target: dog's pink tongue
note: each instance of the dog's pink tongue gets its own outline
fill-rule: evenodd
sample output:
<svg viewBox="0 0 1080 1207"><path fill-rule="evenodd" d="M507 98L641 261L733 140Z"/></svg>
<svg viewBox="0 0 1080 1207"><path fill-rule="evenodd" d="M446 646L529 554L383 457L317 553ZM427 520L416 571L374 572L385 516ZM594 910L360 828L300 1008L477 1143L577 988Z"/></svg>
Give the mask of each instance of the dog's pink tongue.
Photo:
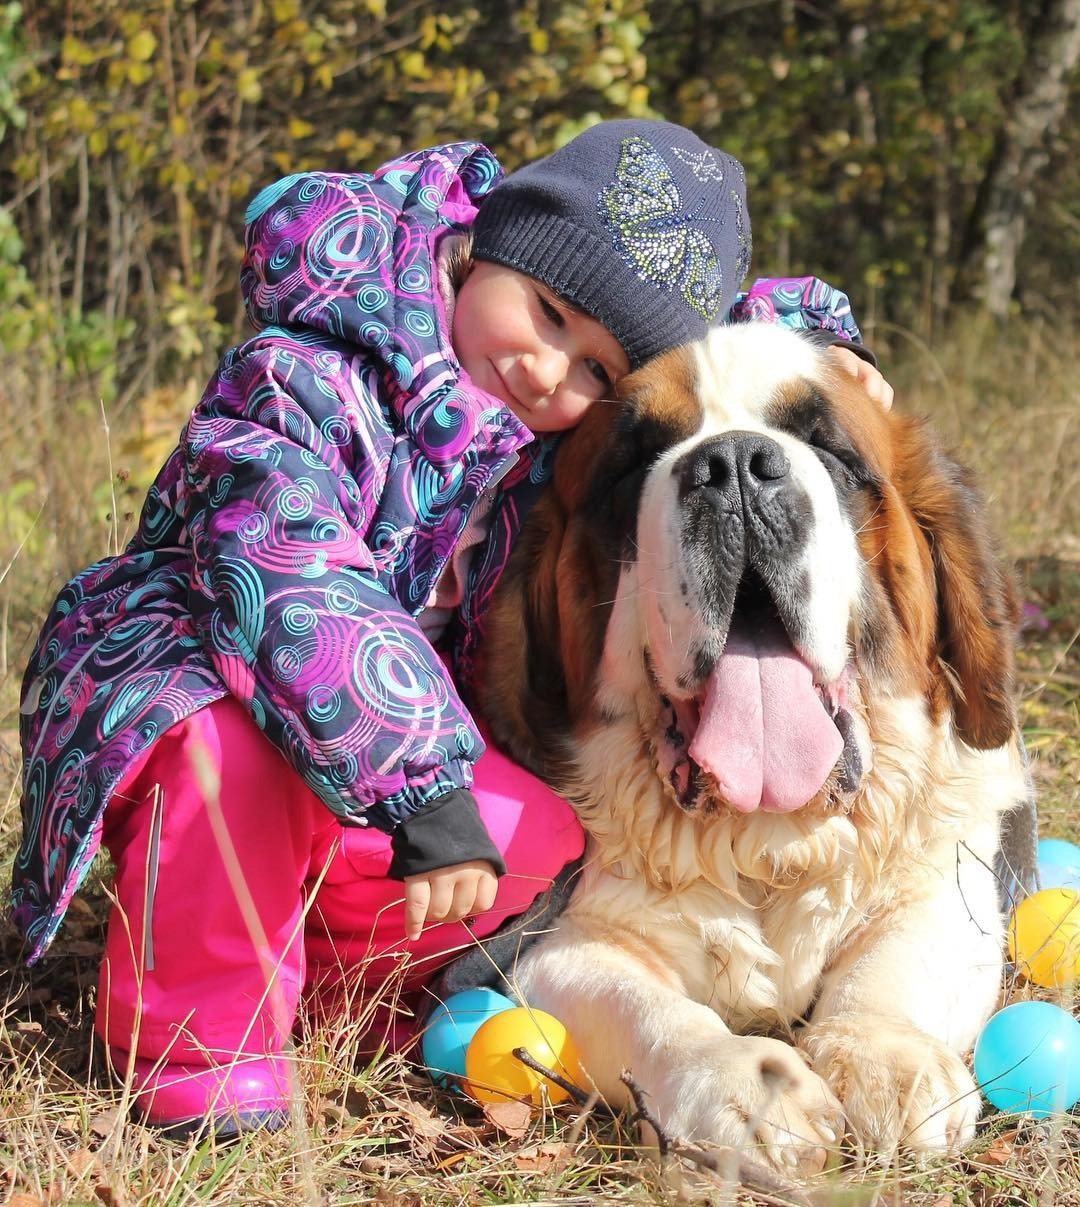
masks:
<svg viewBox="0 0 1080 1207"><path fill-rule="evenodd" d="M809 667L795 653L780 624L755 632L733 627L723 653L707 681L698 727L689 748L690 758L714 778L723 796L736 811L749 813L759 808L772 812L788 812L801 808L817 795L843 751L843 738L819 699Z"/></svg>

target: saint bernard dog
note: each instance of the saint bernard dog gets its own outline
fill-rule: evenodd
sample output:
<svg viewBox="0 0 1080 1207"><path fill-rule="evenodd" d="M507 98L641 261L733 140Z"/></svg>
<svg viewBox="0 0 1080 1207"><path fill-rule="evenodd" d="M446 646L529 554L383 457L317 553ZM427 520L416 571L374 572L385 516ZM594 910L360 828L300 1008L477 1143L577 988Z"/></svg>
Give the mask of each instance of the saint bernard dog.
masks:
<svg viewBox="0 0 1080 1207"><path fill-rule="evenodd" d="M994 869L1003 815L1028 794L1012 692L1017 596L995 555L971 478L942 452L924 423L881 408L811 340L771 324L716 328L703 343L673 350L626 379L617 405L595 405L558 451L553 483L532 512L494 600L478 695L495 741L572 801L589 836L584 866L558 923L526 950L516 968L516 987L526 1001L559 1017L575 1038L588 1077L611 1103L627 1097L619 1072L628 1069L667 1135L754 1151L782 1169L817 1170L845 1134L868 1149L937 1152L969 1142L981 1102L966 1060L982 1024L999 1003L1004 927Z"/></svg>

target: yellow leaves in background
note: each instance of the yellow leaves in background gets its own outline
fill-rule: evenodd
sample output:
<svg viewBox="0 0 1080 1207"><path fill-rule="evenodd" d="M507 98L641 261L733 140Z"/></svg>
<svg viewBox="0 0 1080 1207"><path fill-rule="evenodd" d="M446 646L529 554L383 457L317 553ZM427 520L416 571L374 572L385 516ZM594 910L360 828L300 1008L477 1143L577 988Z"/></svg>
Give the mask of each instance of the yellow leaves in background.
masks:
<svg viewBox="0 0 1080 1207"><path fill-rule="evenodd" d="M481 71L460 67L455 70L453 78L453 96L455 100L460 102L479 95L485 86L485 77Z"/></svg>
<svg viewBox="0 0 1080 1207"><path fill-rule="evenodd" d="M157 39L150 30L143 29L132 37L127 44L127 53L130 58L139 63L147 63L153 56L157 47Z"/></svg>
<svg viewBox="0 0 1080 1207"><path fill-rule="evenodd" d="M118 453L130 476L130 484L140 493L147 489L159 469L176 445L181 428L199 398L201 387L193 376L179 384L153 389L147 392L137 400L135 412L137 418L135 423L119 442Z"/></svg>
<svg viewBox="0 0 1080 1207"><path fill-rule="evenodd" d="M92 48L84 42L71 36L65 36L61 42L61 61L64 66L78 65L85 66L95 62L98 56Z"/></svg>
<svg viewBox="0 0 1080 1207"><path fill-rule="evenodd" d="M512 83L555 102L570 91L590 90L623 115L652 116L648 106L648 89L644 84L649 64L641 49L649 24L647 8L640 0L616 0L611 4L601 0L580 0L576 4L564 6L553 20L538 5L523 5L515 14L516 24L526 38L531 55Z"/></svg>
<svg viewBox="0 0 1080 1207"><path fill-rule="evenodd" d="M431 74L422 52L418 50L403 52L398 58L398 67L402 74L411 79L418 80L425 80L430 78Z"/></svg>
<svg viewBox="0 0 1080 1207"><path fill-rule="evenodd" d="M372 155L375 147L374 141L369 137L359 136L353 129L341 129L336 132L333 145L335 150L348 153L348 162L362 162Z"/></svg>
<svg viewBox="0 0 1080 1207"><path fill-rule="evenodd" d="M82 133L88 133L95 128L97 120L93 109L85 97L75 96L66 108L66 119L71 123L72 127Z"/></svg>
<svg viewBox="0 0 1080 1207"><path fill-rule="evenodd" d="M314 124L296 116L291 116L288 121L287 126L288 133L291 138L298 141L309 137L315 133L316 128Z"/></svg>
<svg viewBox="0 0 1080 1207"><path fill-rule="evenodd" d="M182 361L192 361L204 356L214 356L220 352L224 334L212 302L203 297L197 289L198 282L187 284L180 280L179 274L175 272L166 284L164 319L169 330L172 344Z"/></svg>
<svg viewBox="0 0 1080 1207"><path fill-rule="evenodd" d="M257 104L262 99L262 88L259 69L252 67L246 67L238 73L235 84L237 95L244 101L251 104Z"/></svg>

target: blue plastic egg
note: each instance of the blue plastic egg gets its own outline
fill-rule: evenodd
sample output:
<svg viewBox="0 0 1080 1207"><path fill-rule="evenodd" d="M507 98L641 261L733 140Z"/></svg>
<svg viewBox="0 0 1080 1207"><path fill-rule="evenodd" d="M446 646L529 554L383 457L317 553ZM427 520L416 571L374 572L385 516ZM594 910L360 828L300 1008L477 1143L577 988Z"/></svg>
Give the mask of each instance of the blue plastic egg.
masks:
<svg viewBox="0 0 1080 1207"><path fill-rule="evenodd" d="M1080 892L1080 846L1062 839L1041 839L1038 844L1038 865L1040 881L1043 888L1065 888Z"/></svg>
<svg viewBox="0 0 1080 1207"><path fill-rule="evenodd" d="M1007 1006L989 1019L976 1042L974 1057L975 1078L988 1101L1000 1111L1026 1114L1039 1117L1068 1111L1080 1098L1080 1022L1068 1012L1049 1002L1027 1001Z"/></svg>
<svg viewBox="0 0 1080 1207"><path fill-rule="evenodd" d="M465 1054L474 1034L484 1022L495 1015L515 1008L516 1003L506 996L488 988L476 988L452 994L433 1011L426 1025L421 1038L422 1056L429 1075L438 1085L447 1085L450 1080L465 1077Z"/></svg>
<svg viewBox="0 0 1080 1207"><path fill-rule="evenodd" d="M1080 872L1080 846L1067 840L1055 838L1044 838L1039 840L1037 853L1038 859L1064 866L1074 872Z"/></svg>

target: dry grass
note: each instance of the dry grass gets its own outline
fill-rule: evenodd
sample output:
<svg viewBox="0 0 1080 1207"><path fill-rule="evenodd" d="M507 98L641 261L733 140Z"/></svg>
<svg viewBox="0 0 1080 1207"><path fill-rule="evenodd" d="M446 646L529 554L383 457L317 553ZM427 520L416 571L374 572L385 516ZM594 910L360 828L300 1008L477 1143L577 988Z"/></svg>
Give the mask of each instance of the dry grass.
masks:
<svg viewBox="0 0 1080 1207"><path fill-rule="evenodd" d="M99 874L92 873L54 947L35 969L22 968L17 937L0 922L0 1203L30 1204L365 1203L392 1204L754 1202L944 1206L951 1204L1031 1204L1080 1207L1080 1118L1070 1116L1036 1124L989 1115L973 1150L960 1159L932 1163L849 1161L816 1184L768 1193L739 1191L720 1177L666 1167L636 1149L626 1124L564 1109L508 1130L429 1085L397 1057L371 1063L361 1056L361 1025L345 1021L301 1036L296 1054L301 1100L291 1131L250 1137L230 1147L168 1143L124 1118L122 1089L109 1081L91 1044L94 986L108 904ZM1018 565L1029 615L1020 653L1021 709L1027 740L1036 757L1044 833L1080 839L1080 436L1072 373L1076 340L1021 327L1007 334L975 330L932 352L904 333L878 330L874 342L890 341L890 375L909 408L930 413L961 456L980 471L1007 551ZM44 453L28 444L8 445L0 481L29 483L0 526L0 620L0 876L5 881L18 829L17 754L12 740L18 676L35 623L72 561L90 561L116 539L117 509L106 453L84 440L76 448L58 441ZM63 511L49 484L63 477L92 484L96 507ZM9 432L23 430L3 412L22 403L0 393L0 418ZM21 554L3 570L29 532Z"/></svg>

